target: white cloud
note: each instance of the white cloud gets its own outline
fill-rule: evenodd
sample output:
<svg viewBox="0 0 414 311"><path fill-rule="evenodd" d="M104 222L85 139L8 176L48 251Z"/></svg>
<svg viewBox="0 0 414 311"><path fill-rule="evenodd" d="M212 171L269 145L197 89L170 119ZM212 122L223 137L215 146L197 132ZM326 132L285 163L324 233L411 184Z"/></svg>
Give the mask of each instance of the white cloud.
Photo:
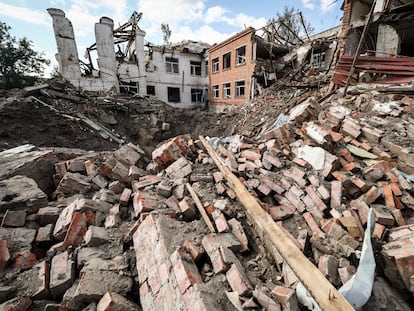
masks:
<svg viewBox="0 0 414 311"><path fill-rule="evenodd" d="M204 17L204 21L208 24L216 22L222 22L226 20L225 13L227 13L229 11L224 8L219 6L215 6L208 8L206 12Z"/></svg>
<svg viewBox="0 0 414 311"><path fill-rule="evenodd" d="M183 26L179 27L175 33L173 31L171 39L172 42L178 42L184 39L199 41L205 42L211 44L218 43L223 41L234 34L232 33L221 33L215 30L209 25L204 25L196 29L191 28L187 26Z"/></svg>
<svg viewBox="0 0 414 311"><path fill-rule="evenodd" d="M266 24L267 20L263 17L258 18L244 14L245 13L240 13L234 18L229 18L226 22L230 25L244 27L242 28L251 26L255 28L260 28L264 26Z"/></svg>
<svg viewBox="0 0 414 311"><path fill-rule="evenodd" d="M320 0L320 5L323 12L325 12L330 11L334 9L336 4L335 0Z"/></svg>
<svg viewBox="0 0 414 311"><path fill-rule="evenodd" d="M138 0L138 11L143 13L143 18L151 23L157 23L159 26L162 23L168 23L174 29L175 26L183 22L195 21L201 19L203 15L204 5L204 0L177 0L173 2L169 0Z"/></svg>
<svg viewBox="0 0 414 311"><path fill-rule="evenodd" d="M0 3L0 15L8 16L32 24L41 25L45 25L50 26L50 20L48 16L45 12L40 12L34 11L28 8L15 6L6 4Z"/></svg>
<svg viewBox="0 0 414 311"><path fill-rule="evenodd" d="M314 5L313 0L301 0L302 3L304 7L308 9L313 10L315 9L315 3Z"/></svg>

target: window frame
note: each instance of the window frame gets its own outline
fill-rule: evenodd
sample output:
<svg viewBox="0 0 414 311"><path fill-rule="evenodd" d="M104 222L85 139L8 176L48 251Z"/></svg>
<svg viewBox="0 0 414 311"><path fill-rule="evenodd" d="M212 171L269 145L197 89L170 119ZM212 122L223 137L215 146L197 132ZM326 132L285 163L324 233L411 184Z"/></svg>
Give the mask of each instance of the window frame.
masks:
<svg viewBox="0 0 414 311"><path fill-rule="evenodd" d="M237 66L241 65L246 64L247 59L246 54L246 49L247 51L246 45L244 45L239 47L238 47L235 49L236 53L236 60L235 58L236 66ZM243 48L244 48L244 55L240 56L239 51L239 50ZM240 58L244 61L239 62Z"/></svg>
<svg viewBox="0 0 414 311"><path fill-rule="evenodd" d="M181 91L179 87L178 88L176 87L167 87L167 98L168 102L173 103L181 103ZM178 90L178 101L176 101L170 100L170 90L174 89Z"/></svg>
<svg viewBox="0 0 414 311"><path fill-rule="evenodd" d="M202 103L203 91L203 89L195 89L191 88L191 103ZM196 96L196 100L194 102L193 97L194 96ZM196 93L197 90L200 93Z"/></svg>
<svg viewBox="0 0 414 311"><path fill-rule="evenodd" d="M216 73L219 72L219 57L215 57L217 58L212 59L212 73Z"/></svg>
<svg viewBox="0 0 414 311"><path fill-rule="evenodd" d="M222 61L223 59L222 64L223 62L222 67L223 70L227 70L231 69L231 51L229 51L225 53L222 56ZM227 55L228 57L228 62L227 59ZM226 67L224 66L227 65Z"/></svg>
<svg viewBox="0 0 414 311"><path fill-rule="evenodd" d="M147 85L146 87L146 91L147 95L155 96L156 94L155 89L155 85ZM152 87L153 93L150 93L148 92L150 87L151 89Z"/></svg>
<svg viewBox="0 0 414 311"><path fill-rule="evenodd" d="M246 84L245 80L237 80L239 81L235 81L235 97L241 98L245 97L246 91ZM243 87L243 92L242 96L240 93L241 93L240 91ZM241 83L242 81L243 85L238 85L236 84Z"/></svg>
<svg viewBox="0 0 414 311"><path fill-rule="evenodd" d="M220 98L220 89L219 84L215 84L217 85L212 85L212 96L215 100L216 99ZM217 95L216 93L217 91Z"/></svg>
<svg viewBox="0 0 414 311"><path fill-rule="evenodd" d="M179 74L179 59L177 58L171 57L167 57L165 58L166 68L166 73L171 74ZM175 67L177 71L174 70ZM168 69L171 68L171 71Z"/></svg>
<svg viewBox="0 0 414 311"><path fill-rule="evenodd" d="M200 61L191 61L190 59L190 75L193 76L202 76L202 62ZM199 74L197 74L197 67L199 71Z"/></svg>
<svg viewBox="0 0 414 311"><path fill-rule="evenodd" d="M227 82L222 84L222 90L223 88L222 95L223 99L230 99L231 97L231 82Z"/></svg>

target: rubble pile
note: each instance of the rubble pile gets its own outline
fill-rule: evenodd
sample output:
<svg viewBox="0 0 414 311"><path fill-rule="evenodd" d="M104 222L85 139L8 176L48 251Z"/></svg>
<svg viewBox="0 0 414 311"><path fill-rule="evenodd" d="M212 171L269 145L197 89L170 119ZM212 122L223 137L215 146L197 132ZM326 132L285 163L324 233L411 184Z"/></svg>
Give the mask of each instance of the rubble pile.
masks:
<svg viewBox="0 0 414 311"><path fill-rule="evenodd" d="M114 150L123 144L130 141L139 145L149 153L153 150L156 144L171 137L191 132L197 135L207 130L214 135L222 134L229 135L232 129L231 115L223 115L200 110L178 109L170 106L152 97L140 97L127 94L102 94L93 92L79 91L68 83L57 79L51 79L36 87L28 87L22 90L0 91L2 96L0 103L0 116L2 123L0 130L0 150L4 150L24 144L33 144L37 146L78 148L97 151Z"/></svg>
<svg viewBox="0 0 414 311"><path fill-rule="evenodd" d="M282 250L275 247L246 211L235 187L216 164L203 142L195 133L173 137L147 149L136 143L123 143L113 151L90 151L62 148L38 148L32 145L25 145L0 152L0 250L0 309L11 310L194 310L242 310L246 309L297 310L307 303L294 293L301 279L287 263ZM413 100L405 88L351 87L347 97L343 98L340 91L321 99L318 92L290 93L287 101L276 100L267 112L258 101L247 109L219 116L216 126L226 117L238 119L229 132L241 134L219 138L204 129L221 162L237 177L262 208L330 282L335 288L342 288L356 273L366 250L364 239L371 209L375 219L372 237L372 252L377 264L372 260L367 271L376 271L372 294L362 310L409 310L414 291L412 270L414 217L414 162L412 146ZM49 99L44 95L26 102L36 103L65 118L54 110L68 99ZM71 117L80 111L68 109L66 114ZM244 130L240 120L244 113L246 122ZM264 111L263 120L257 120L260 111ZM132 109L144 109L141 104ZM266 96L275 91L268 89Z"/></svg>

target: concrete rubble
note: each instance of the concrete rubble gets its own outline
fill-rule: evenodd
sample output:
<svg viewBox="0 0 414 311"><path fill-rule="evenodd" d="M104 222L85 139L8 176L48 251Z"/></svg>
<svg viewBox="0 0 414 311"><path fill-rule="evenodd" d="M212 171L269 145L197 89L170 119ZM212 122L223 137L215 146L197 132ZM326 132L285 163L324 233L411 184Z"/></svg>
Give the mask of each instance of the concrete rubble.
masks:
<svg viewBox="0 0 414 311"><path fill-rule="evenodd" d="M277 251L260 233L237 200L232 185L225 180L198 138L185 134L160 143L149 156L138 144L128 143L113 151L100 152L28 146L3 151L0 155L3 170L0 182L1 203L0 254L0 310L231 310L235 309L300 310L295 291L298 279ZM412 155L412 100L409 95L375 91L355 86L344 99L339 92L323 99L309 98L293 109L286 108L286 120L251 137L238 135L231 139L219 139L215 151L230 170L237 176L275 222L285 230L297 246L337 289L356 273L369 209L374 209L375 223L372 240L377 263L376 276L371 297L363 310L385 310L391 303L397 310L408 310L413 300L414 214L414 159ZM378 109L377 102L392 103L390 110ZM200 212L199 202L213 228L211 230ZM42 178L53 181L53 186L47 185ZM49 169L40 171L36 162ZM196 197L187 189L190 184Z"/></svg>

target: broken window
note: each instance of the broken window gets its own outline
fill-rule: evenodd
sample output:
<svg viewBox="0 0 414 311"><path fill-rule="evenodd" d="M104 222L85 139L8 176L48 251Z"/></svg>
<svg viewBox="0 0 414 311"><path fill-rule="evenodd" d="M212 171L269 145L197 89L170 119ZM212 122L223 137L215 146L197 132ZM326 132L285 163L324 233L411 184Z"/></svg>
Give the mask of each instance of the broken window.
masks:
<svg viewBox="0 0 414 311"><path fill-rule="evenodd" d="M246 46L243 46L236 49L236 65L238 65L246 63Z"/></svg>
<svg viewBox="0 0 414 311"><path fill-rule="evenodd" d="M244 80L242 81L236 81L235 87L235 91L236 97L244 97L245 95L245 82Z"/></svg>
<svg viewBox="0 0 414 311"><path fill-rule="evenodd" d="M224 84L223 85L223 98L230 98L231 94L231 85L230 83L226 83Z"/></svg>
<svg viewBox="0 0 414 311"><path fill-rule="evenodd" d="M130 82L120 80L119 84L120 88L120 92L122 93L137 94L139 91L139 86L138 82L134 82L130 81Z"/></svg>
<svg viewBox="0 0 414 311"><path fill-rule="evenodd" d="M179 88L169 87L167 88L168 96L168 102L177 103L181 102L180 101L180 90Z"/></svg>
<svg viewBox="0 0 414 311"><path fill-rule="evenodd" d="M201 103L202 99L202 89L191 89L191 102L194 103Z"/></svg>
<svg viewBox="0 0 414 311"><path fill-rule="evenodd" d="M213 85L212 89L213 97L214 98L219 98L219 85Z"/></svg>
<svg viewBox="0 0 414 311"><path fill-rule="evenodd" d="M231 65L230 66L231 58L231 52L229 52L223 55L223 69L229 69Z"/></svg>
<svg viewBox="0 0 414 311"><path fill-rule="evenodd" d="M147 95L154 95L155 97L155 86L151 85L147 85Z"/></svg>
<svg viewBox="0 0 414 311"><path fill-rule="evenodd" d="M179 72L179 68L178 59L176 58L171 58L167 57L166 60L166 72L169 73L174 73L178 74Z"/></svg>
<svg viewBox="0 0 414 311"><path fill-rule="evenodd" d="M312 55L311 67L317 69L321 71L325 69L325 52L321 52L323 53L317 53Z"/></svg>
<svg viewBox="0 0 414 311"><path fill-rule="evenodd" d="M219 71L219 58L214 58L212 61L212 72L215 73Z"/></svg>
<svg viewBox="0 0 414 311"><path fill-rule="evenodd" d="M196 76L201 76L201 62L194 61L190 61L190 71L191 75Z"/></svg>

